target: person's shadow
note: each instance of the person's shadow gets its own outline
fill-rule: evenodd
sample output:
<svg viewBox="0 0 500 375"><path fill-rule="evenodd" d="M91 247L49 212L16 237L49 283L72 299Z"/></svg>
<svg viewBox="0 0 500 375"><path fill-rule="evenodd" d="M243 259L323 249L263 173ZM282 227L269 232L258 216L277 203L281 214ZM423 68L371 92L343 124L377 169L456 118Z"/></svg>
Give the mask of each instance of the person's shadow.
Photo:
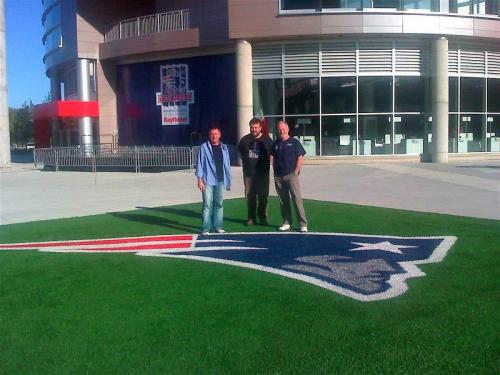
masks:
<svg viewBox="0 0 500 375"><path fill-rule="evenodd" d="M195 233L199 231L199 225L192 225L179 218L178 220L176 216L192 218L200 218L200 213L186 209L153 208L141 207L136 207L142 211L136 212L118 212L110 213L114 216L121 219L138 222L143 224L166 227L182 232ZM158 213L166 213L169 215L163 215L159 216ZM146 211L154 211L150 214Z"/></svg>

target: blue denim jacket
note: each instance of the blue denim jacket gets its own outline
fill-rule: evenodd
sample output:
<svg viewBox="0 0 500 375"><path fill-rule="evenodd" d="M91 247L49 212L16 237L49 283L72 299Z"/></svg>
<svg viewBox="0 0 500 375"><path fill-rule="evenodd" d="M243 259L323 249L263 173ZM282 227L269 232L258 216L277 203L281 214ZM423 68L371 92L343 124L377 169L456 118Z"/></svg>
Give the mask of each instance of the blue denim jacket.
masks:
<svg viewBox="0 0 500 375"><path fill-rule="evenodd" d="M198 153L195 172L196 176L202 179L205 184L212 186L217 186L217 181L216 168L212 148L210 142L208 141L201 145ZM221 143L221 148L223 156L223 181L225 189L230 189L232 177L231 173L229 151L227 145Z"/></svg>

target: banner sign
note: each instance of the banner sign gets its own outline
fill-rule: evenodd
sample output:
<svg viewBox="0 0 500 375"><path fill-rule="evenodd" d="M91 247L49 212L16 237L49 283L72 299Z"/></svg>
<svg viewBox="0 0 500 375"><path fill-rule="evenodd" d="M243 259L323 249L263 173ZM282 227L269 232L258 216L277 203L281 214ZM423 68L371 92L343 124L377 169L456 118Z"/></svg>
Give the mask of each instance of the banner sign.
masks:
<svg viewBox="0 0 500 375"><path fill-rule="evenodd" d="M187 64L175 64L173 65L164 65L160 66L160 72L161 92L156 93L156 105L161 106L162 116L162 125L189 125L190 121L189 116L189 105L194 103L194 91L189 89L189 68Z"/></svg>

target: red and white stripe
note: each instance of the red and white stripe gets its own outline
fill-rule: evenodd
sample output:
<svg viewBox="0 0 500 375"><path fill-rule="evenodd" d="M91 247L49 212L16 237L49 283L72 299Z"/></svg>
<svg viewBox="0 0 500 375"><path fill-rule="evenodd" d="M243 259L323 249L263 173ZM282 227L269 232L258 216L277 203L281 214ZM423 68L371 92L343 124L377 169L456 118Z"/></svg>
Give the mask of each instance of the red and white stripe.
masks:
<svg viewBox="0 0 500 375"><path fill-rule="evenodd" d="M162 235L138 237L112 238L106 239L84 240L62 241L39 242L4 244L0 244L0 250L35 250L61 252L122 252L157 251L174 249L179 250L193 248L196 241L197 235L188 235Z"/></svg>

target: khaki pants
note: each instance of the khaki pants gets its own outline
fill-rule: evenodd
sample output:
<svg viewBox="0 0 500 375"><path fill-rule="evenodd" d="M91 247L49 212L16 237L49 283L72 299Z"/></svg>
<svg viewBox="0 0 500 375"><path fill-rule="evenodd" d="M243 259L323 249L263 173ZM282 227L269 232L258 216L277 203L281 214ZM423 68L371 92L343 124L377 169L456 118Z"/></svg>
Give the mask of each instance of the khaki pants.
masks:
<svg viewBox="0 0 500 375"><path fill-rule="evenodd" d="M299 179L293 172L291 174L283 176L275 176L275 186L280 202L281 213L283 220L283 224L292 224L292 218L290 202L290 197L292 198L298 220L300 227L307 227L307 220L304 209L301 194Z"/></svg>
<svg viewBox="0 0 500 375"><path fill-rule="evenodd" d="M247 201L248 213L247 219L256 222L257 215L261 222L267 222L268 215L267 210L269 191L269 174L264 175L256 175L252 177L244 177L245 196Z"/></svg>

